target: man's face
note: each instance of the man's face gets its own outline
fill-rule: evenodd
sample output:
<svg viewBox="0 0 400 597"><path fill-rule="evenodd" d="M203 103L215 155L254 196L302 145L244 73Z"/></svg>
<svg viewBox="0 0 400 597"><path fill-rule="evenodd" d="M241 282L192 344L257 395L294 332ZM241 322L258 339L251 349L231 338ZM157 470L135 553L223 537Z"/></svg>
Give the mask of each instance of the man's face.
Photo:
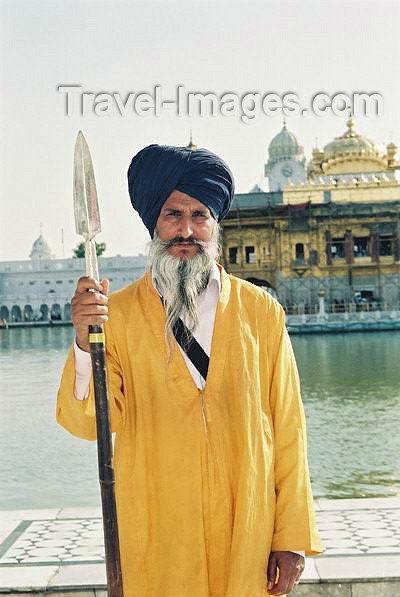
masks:
<svg viewBox="0 0 400 597"><path fill-rule="evenodd" d="M198 246L193 244L193 240L198 240L207 242L210 240L215 225L215 221L207 207L202 203L191 196L177 190L174 190L169 196L162 208L156 224L156 229L161 241L175 240L175 244L167 249L168 253L173 256L183 258L189 258L195 256L199 250Z"/></svg>

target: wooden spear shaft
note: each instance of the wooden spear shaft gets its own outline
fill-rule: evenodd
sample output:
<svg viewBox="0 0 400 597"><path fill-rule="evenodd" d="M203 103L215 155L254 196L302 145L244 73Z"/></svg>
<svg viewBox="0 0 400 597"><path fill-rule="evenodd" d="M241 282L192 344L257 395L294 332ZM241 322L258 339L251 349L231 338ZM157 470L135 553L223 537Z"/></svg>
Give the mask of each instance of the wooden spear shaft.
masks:
<svg viewBox="0 0 400 597"><path fill-rule="evenodd" d="M113 464L113 450L110 423L110 417L107 393L107 376L103 326L89 326L89 338L93 375L96 416L98 460L99 479L101 491L104 536L108 590L109 597L123 597L122 578L120 562L119 540L114 486L115 482Z"/></svg>

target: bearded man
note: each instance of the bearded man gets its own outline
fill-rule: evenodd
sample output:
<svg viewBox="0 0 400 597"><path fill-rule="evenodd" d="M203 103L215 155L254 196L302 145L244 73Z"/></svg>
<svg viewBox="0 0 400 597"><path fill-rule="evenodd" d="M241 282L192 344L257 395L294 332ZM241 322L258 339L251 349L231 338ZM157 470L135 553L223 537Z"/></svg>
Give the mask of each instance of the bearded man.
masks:
<svg viewBox="0 0 400 597"><path fill-rule="evenodd" d="M65 365L57 401L57 421L77 437L96 440L94 396L90 367L88 324L105 324L111 426L116 433L115 450L116 495L124 592L126 597L258 597L288 593L298 582L304 566L304 552L309 556L322 551L316 527L307 461L305 421L295 360L285 325L284 309L267 292L227 273L219 263L219 221L227 214L234 192L233 176L223 160L208 150L149 145L134 156L128 172L130 199L151 235L148 270L142 278L108 297L108 280L79 279L71 310L77 338Z"/></svg>

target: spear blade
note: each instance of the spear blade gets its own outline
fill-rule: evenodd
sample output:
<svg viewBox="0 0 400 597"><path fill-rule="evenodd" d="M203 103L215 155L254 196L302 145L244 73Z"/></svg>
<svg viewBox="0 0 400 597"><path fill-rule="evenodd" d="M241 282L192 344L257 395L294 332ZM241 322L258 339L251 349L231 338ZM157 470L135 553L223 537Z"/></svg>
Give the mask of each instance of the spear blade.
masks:
<svg viewBox="0 0 400 597"><path fill-rule="evenodd" d="M100 218L93 165L88 145L82 132L79 130L76 141L74 155L74 166L73 187L75 222L76 232L84 237L85 245L86 275L99 281L98 265L94 238L101 230Z"/></svg>
<svg viewBox="0 0 400 597"><path fill-rule="evenodd" d="M88 145L82 132L79 131L76 141L74 155L74 208L76 232L81 235L87 240L92 240L101 230L101 226L97 195L93 165Z"/></svg>

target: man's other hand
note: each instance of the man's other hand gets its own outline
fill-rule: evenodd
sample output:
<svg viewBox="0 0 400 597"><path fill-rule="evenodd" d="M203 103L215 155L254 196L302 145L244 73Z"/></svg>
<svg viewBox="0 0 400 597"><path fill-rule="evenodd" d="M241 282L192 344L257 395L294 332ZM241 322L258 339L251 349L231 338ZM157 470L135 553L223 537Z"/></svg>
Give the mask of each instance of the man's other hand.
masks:
<svg viewBox="0 0 400 597"><path fill-rule="evenodd" d="M75 294L71 301L72 311L72 319L76 334L76 340L79 347L86 352L90 352L90 346L88 338L88 325L104 324L108 319L108 309L107 305L108 301L109 281L104 279L99 283L91 277L81 277L78 281Z"/></svg>
<svg viewBox="0 0 400 597"><path fill-rule="evenodd" d="M288 551L274 551L270 553L267 570L267 587L270 595L280 595L290 593L298 583L304 568L304 559L301 555Z"/></svg>

